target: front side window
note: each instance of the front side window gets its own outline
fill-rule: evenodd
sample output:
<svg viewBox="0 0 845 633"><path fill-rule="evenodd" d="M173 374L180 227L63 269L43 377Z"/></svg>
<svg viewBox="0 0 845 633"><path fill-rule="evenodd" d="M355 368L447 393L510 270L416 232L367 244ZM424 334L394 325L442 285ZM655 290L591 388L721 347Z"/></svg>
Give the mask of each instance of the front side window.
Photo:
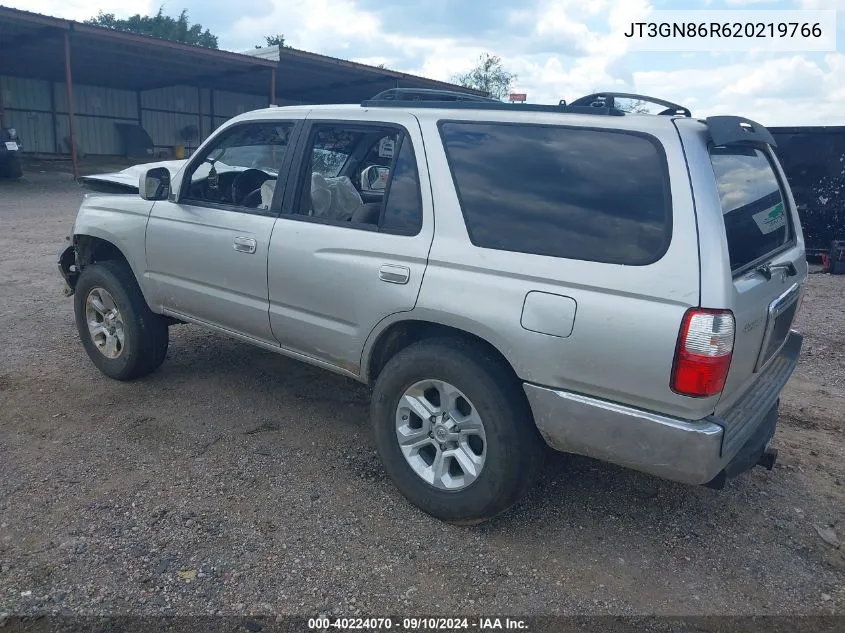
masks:
<svg viewBox="0 0 845 633"><path fill-rule="evenodd" d="M285 122L255 123L238 125L224 132L193 164L183 180L187 185L182 194L182 201L201 205L206 204L232 206L247 209L269 209L279 172L288 149L289 139L294 124Z"/></svg>
<svg viewBox="0 0 845 633"><path fill-rule="evenodd" d="M656 140L631 133L545 125L496 123L442 122L441 133L471 241L478 247L589 261L643 266L657 261L667 251L672 229L672 211L667 168L663 152Z"/></svg>
<svg viewBox="0 0 845 633"><path fill-rule="evenodd" d="M295 213L328 223L354 228L362 228L406 235L416 235L422 227L422 208L419 174L412 142L404 131L393 127L369 124L326 124L314 125L304 159L304 167L295 204Z"/></svg>
<svg viewBox="0 0 845 633"><path fill-rule="evenodd" d="M767 156L758 149L732 148L712 148L710 154L721 204L732 270L736 271L756 261L778 249L789 241L790 235L787 210L778 179Z"/></svg>

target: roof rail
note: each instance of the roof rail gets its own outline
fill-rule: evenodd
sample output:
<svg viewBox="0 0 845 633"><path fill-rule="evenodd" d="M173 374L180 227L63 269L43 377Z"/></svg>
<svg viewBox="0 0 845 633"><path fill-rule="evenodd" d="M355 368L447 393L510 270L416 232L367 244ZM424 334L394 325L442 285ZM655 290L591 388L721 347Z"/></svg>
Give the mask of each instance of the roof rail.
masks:
<svg viewBox="0 0 845 633"><path fill-rule="evenodd" d="M494 98L453 91L428 89L407 89L397 88L384 91L361 103L361 107L417 107L451 109L474 109L539 112L572 113L595 115L623 116L624 112L613 107L600 107L577 105L567 105L563 100L557 105L525 104L515 104L503 102Z"/></svg>
<svg viewBox="0 0 845 633"><path fill-rule="evenodd" d="M373 97L368 101L427 101L450 102L463 102L467 101L478 102L497 102L497 100L491 97L478 95L456 91L433 89L428 89L416 88L412 89L402 88L396 88L383 91Z"/></svg>
<svg viewBox="0 0 845 633"><path fill-rule="evenodd" d="M570 104L570 106L584 106L602 108L617 108L616 103L616 98L629 99L643 101L656 104L666 108L657 115L682 115L686 117L691 117L691 113L689 109L683 106L661 99L654 97L632 93L603 92L591 94L577 99Z"/></svg>

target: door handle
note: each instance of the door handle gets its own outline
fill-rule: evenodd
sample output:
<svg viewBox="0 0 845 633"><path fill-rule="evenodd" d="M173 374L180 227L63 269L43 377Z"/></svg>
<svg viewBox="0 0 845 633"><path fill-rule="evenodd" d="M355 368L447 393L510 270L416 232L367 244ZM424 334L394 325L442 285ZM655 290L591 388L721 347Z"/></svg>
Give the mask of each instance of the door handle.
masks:
<svg viewBox="0 0 845 633"><path fill-rule="evenodd" d="M410 275L410 270L408 267L388 264L383 264L379 270L379 276L381 280L390 283L401 284L405 284L409 281Z"/></svg>
<svg viewBox="0 0 845 633"><path fill-rule="evenodd" d="M248 237L239 236L234 238L233 245L234 250L240 252L249 253L251 254L256 252L257 244L256 240Z"/></svg>

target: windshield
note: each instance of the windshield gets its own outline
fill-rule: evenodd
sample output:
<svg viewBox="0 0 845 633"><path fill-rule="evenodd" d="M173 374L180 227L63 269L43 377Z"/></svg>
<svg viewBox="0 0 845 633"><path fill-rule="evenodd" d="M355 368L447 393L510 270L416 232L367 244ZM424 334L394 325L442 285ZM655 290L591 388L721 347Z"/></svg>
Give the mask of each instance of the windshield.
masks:
<svg viewBox="0 0 845 633"><path fill-rule="evenodd" d="M248 168L259 169L274 175L278 174L281 159L284 155L284 150L273 146L242 146L225 148L219 155L210 157L215 164L215 169L219 171L227 168L240 170Z"/></svg>
<svg viewBox="0 0 845 633"><path fill-rule="evenodd" d="M314 148L312 159L312 172L316 172L326 177L336 177L346 163L350 154L340 151L334 151L318 148Z"/></svg>
<svg viewBox="0 0 845 633"><path fill-rule="evenodd" d="M363 137L363 133L331 127L322 129L317 132L314 140L312 156L312 171L329 178L337 176L343 168L355 148Z"/></svg>
<svg viewBox="0 0 845 633"><path fill-rule="evenodd" d="M208 155L206 162L199 166L195 174L195 178L207 175L212 164L218 173L228 171L241 171L252 168L261 170L271 175L277 175L286 152L290 127L286 125L262 125L258 126L245 126L240 129L236 129L217 147Z"/></svg>

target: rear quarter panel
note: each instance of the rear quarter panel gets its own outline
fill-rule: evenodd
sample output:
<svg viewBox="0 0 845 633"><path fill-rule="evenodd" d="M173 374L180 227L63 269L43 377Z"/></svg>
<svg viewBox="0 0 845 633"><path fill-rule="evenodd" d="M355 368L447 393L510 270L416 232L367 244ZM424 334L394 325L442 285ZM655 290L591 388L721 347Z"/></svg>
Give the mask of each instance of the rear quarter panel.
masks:
<svg viewBox="0 0 845 633"><path fill-rule="evenodd" d="M523 381L567 390L689 419L699 419L713 410L714 398L693 400L673 393L669 386L678 332L685 310L699 303L699 255L694 211L685 159L676 131L668 117L610 117L567 115L563 122L560 115L538 113L525 121L645 131L661 142L667 158L674 213L672 237L668 250L660 260L648 266L630 266L563 259L476 247L470 241L437 125L437 119L461 119L460 113L433 111L419 114L425 137L436 210L435 236L418 304L413 316L437 321L481 335L501 351ZM528 294L537 291L555 294L575 300L575 318L570 336L553 336L523 328L523 308ZM507 120L501 112L484 112L484 121Z"/></svg>
<svg viewBox="0 0 845 633"><path fill-rule="evenodd" d="M731 272L728 245L720 200L709 153L706 126L699 121L677 120L677 126L683 139L696 199L699 238L702 256L701 267L701 301L703 307L732 310L736 324L736 335L731 366L724 390L715 411L720 414L729 409L757 378L760 373L754 371L766 327L766 314L769 303L796 283L802 286L808 274L803 233L795 203L784 173L771 149L766 150L782 187L782 192L791 217L795 242L772 258L773 263L793 262L798 272L798 276L782 279L776 274L772 280L767 280L758 273L750 271L734 278Z"/></svg>

